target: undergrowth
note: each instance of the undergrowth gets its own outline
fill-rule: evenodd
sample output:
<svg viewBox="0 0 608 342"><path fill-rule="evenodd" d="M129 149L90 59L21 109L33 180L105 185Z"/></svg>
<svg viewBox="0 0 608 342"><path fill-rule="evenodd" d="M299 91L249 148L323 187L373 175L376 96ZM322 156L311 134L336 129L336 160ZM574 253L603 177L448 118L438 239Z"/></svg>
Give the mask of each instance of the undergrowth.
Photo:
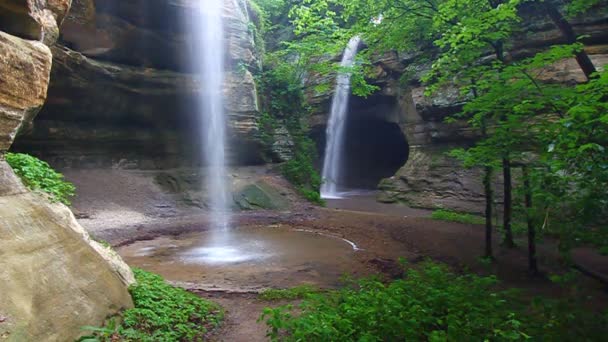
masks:
<svg viewBox="0 0 608 342"><path fill-rule="evenodd" d="M312 286L308 285L302 285L286 289L268 289L260 293L258 298L262 300L272 301L277 300L289 300L302 299L308 296L308 295L321 292L321 290Z"/></svg>
<svg viewBox="0 0 608 342"><path fill-rule="evenodd" d="M294 138L293 157L282 165L281 170L286 179L296 187L299 193L309 201L317 204L324 205L325 201L321 198L319 190L322 182L321 177L314 167L314 159L316 158L314 143L311 139L299 132Z"/></svg>
<svg viewBox="0 0 608 342"><path fill-rule="evenodd" d="M73 184L64 180L64 176L60 173L52 169L49 164L31 155L19 153L6 153L6 161L20 178L26 186L32 190L39 190L47 194L52 201L56 202L60 202L66 205L71 205L70 198L74 196L75 192L75 188Z"/></svg>
<svg viewBox="0 0 608 342"><path fill-rule="evenodd" d="M466 213L461 213L453 211L441 209L437 209L431 214L431 218L437 220L441 220L446 221L463 223L472 224L481 224L485 223L484 218L470 214Z"/></svg>
<svg viewBox="0 0 608 342"><path fill-rule="evenodd" d="M189 341L203 341L207 333L219 325L223 317L223 310L216 304L205 300L183 289L169 285L160 276L138 269L133 269L136 278L137 284L130 287L129 291L133 299L134 307L123 312L120 318L122 323L118 324L116 319L111 320L104 328L86 327L82 328L93 332L92 334L79 340L88 342L131 341L151 342L160 341L166 342Z"/></svg>
<svg viewBox="0 0 608 342"><path fill-rule="evenodd" d="M265 309L260 319L268 325L267 336L274 341L469 341L504 341L527 340L560 341L601 341L608 332L608 317L589 312L570 302L559 302L542 299L527 301L514 290L505 291L497 290L495 277L481 277L474 275L456 275L443 265L427 262L416 269L409 269L405 278L386 284L374 278L363 279L343 289L326 293L309 293L298 306L289 305Z"/></svg>

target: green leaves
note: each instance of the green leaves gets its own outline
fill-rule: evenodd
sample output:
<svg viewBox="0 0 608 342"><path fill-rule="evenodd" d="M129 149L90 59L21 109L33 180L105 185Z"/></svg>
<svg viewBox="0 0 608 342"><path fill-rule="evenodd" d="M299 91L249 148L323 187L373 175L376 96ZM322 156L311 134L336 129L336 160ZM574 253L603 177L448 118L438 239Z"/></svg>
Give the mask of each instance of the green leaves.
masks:
<svg viewBox="0 0 608 342"><path fill-rule="evenodd" d="M328 293L308 294L297 308L286 306L265 309L260 319L268 325L268 336L274 341L457 341L518 341L531 339L564 340L586 337L589 341L601 337L606 329L600 316L594 316L595 322L586 321L588 315L577 316L583 309L563 305L557 310L554 305L549 311L545 311L550 302L538 300L536 306L525 304L528 300L519 301L516 291L501 291L496 289L497 277L481 277L473 275L456 275L445 266L427 261L415 269L408 270L405 278L386 284L374 278L363 279L349 287ZM570 324L599 327L597 331L580 329L574 334L569 332ZM550 316L552 327L544 326Z"/></svg>
<svg viewBox="0 0 608 342"><path fill-rule="evenodd" d="M439 209L434 211L431 215L431 219L439 220L472 224L482 224L485 222L484 218L470 214L466 213L461 213L448 210Z"/></svg>
<svg viewBox="0 0 608 342"><path fill-rule="evenodd" d="M218 326L223 318L223 312L217 304L207 301L185 290L169 285L158 275L146 272L140 269L133 269L137 283L129 288L134 304L134 308L126 310L122 315L122 324L118 326L112 318L108 326L101 328L84 327L84 329L95 332L95 336L86 337L102 342L119 341L155 342L160 341L172 342L189 341L204 341L206 333L210 330Z"/></svg>
<svg viewBox="0 0 608 342"><path fill-rule="evenodd" d="M70 198L74 196L75 192L75 188L73 184L64 180L64 176L51 168L49 164L30 155L18 153L6 153L6 160L27 187L33 190L39 190L47 194L52 201L60 202L66 205L70 205Z"/></svg>

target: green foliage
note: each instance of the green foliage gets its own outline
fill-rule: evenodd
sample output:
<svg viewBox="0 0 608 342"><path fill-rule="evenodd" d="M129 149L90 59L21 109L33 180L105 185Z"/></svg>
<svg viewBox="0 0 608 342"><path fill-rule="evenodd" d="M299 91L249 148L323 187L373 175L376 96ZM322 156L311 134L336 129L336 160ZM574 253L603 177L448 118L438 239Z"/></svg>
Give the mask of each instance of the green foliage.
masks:
<svg viewBox="0 0 608 342"><path fill-rule="evenodd" d="M271 146L275 143L275 139L274 135L276 130L278 126L277 120L267 112L262 112L258 119L257 125L259 129L258 135L263 144L269 148Z"/></svg>
<svg viewBox="0 0 608 342"><path fill-rule="evenodd" d="M91 335L85 336L77 340L77 342L99 342L112 341L120 336L119 331L120 325L115 317L113 317L108 320L105 327L84 326L80 329L93 333Z"/></svg>
<svg viewBox="0 0 608 342"><path fill-rule="evenodd" d="M291 183L295 185L298 190L305 198L314 203L320 204L324 204L323 198L321 199L319 191L322 181L321 177L318 172L314 167L313 163L316 156L316 151L313 140L303 135L295 135L294 137L293 157L282 165L281 169L283 174Z"/></svg>
<svg viewBox="0 0 608 342"><path fill-rule="evenodd" d="M472 224L484 224L485 220L481 217L472 215L467 213L461 213L453 211L440 209L434 211L431 215L431 219L446 221L463 223Z"/></svg>
<svg viewBox="0 0 608 342"><path fill-rule="evenodd" d="M18 153L6 153L6 160L27 187L33 190L39 190L49 195L50 199L70 206L70 198L74 196L75 192L75 188L73 184L64 180L64 176L51 168L48 163L30 155Z"/></svg>
<svg viewBox="0 0 608 342"><path fill-rule="evenodd" d="M291 150L292 158L284 163L280 168L283 174L297 189L305 198L312 202L322 204L319 192L322 178L314 167L314 162L317 156L315 144L307 135L307 129L304 121L309 112L304 100L303 78L308 69L307 66L311 55L310 51L306 51L305 46L286 43L283 49L266 54L264 67L265 71L256 77L259 91L262 95L262 100L263 113L258 122L262 142L269 147L274 143L274 130L283 125L287 130L292 140Z"/></svg>
<svg viewBox="0 0 608 342"><path fill-rule="evenodd" d="M122 315L122 324L118 327L114 322L103 328L84 327L88 330L93 330L95 334L86 338L94 338L103 342L116 340L149 342L162 341L203 341L207 333L219 325L223 317L223 312L217 304L207 301L185 290L167 284L160 276L137 269L133 269L137 283L129 288L134 304L134 308L126 310Z"/></svg>
<svg viewBox="0 0 608 342"><path fill-rule="evenodd" d="M406 72L422 77L429 95L439 94L452 87L460 88L459 101L465 103L462 112L447 119L452 122L466 123L482 137L471 146L453 151L449 154L462 161L465 167L480 167L488 175L508 164L529 167L531 174L533 209L519 211L539 228L539 233L548 232L559 234L563 247L591 242L602 247L607 236L608 194L604 189L608 186L607 119L608 79L605 72L600 72L587 83L578 85L560 83L547 79L546 68L557 62L584 52L582 43L553 47L524 59L513 59L515 55L510 53L516 35L524 26L520 14L525 7L548 3L567 16L580 16L591 10L606 10L599 0L499 0L495 1L481 0L312 0L292 1L284 0L275 10L282 18L288 12L295 36L273 57L290 63L276 64L280 68L293 68L298 76L288 83L294 87L301 87L305 79L330 80L327 76L339 72L351 72L353 76L353 92L364 97L374 91L373 87L366 87L369 69L380 54L391 50L415 60ZM345 47L347 39L356 35L361 36L367 48L359 54L354 69L342 70L337 66L335 57ZM312 88L319 92L327 92L332 85L322 81ZM414 67L420 60L431 65L430 71ZM513 203L517 207L523 197L520 190ZM494 194L489 185L485 190L490 201ZM277 89L288 89L277 82Z"/></svg>
<svg viewBox="0 0 608 342"><path fill-rule="evenodd" d="M566 2L566 11L569 16L575 16L579 14L584 13L588 11L601 2L601 0L571 0ZM544 0L549 1L551 0Z"/></svg>
<svg viewBox="0 0 608 342"><path fill-rule="evenodd" d="M537 340L576 340L601 341L607 329L606 318L587 311L566 302L550 301L539 299L531 302L519 299L517 291L498 291L496 278L471 275L456 275L443 265L427 262L418 269L410 269L404 279L385 284L373 278L360 280L357 284L337 291L321 294L308 294L297 309L290 305L265 309L260 319L265 321L268 327L268 336L274 341L453 341L508 341L532 339Z"/></svg>
<svg viewBox="0 0 608 342"><path fill-rule="evenodd" d="M319 289L309 285L302 285L291 288L285 289L268 289L259 294L259 298L263 300L271 301L278 300L288 300L301 299L306 297L311 294L318 293L321 291Z"/></svg>

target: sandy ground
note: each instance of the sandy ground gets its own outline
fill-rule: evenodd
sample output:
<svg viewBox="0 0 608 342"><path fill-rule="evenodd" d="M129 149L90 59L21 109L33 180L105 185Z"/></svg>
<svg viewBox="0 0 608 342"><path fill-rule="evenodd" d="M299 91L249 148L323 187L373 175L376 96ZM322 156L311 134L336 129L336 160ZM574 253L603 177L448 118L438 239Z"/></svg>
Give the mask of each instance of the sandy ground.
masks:
<svg viewBox="0 0 608 342"><path fill-rule="evenodd" d="M498 232L494 241L496 262L489 266L480 261L484 244L483 226L438 221L427 218L429 212L395 206L387 207L364 198L358 202L329 203L330 208L316 207L300 200L286 182L276 175L267 174L267 180L283 188L293 207L286 211L255 211L234 213L231 224L240 228L280 225L289 228L303 229L348 239L364 250L354 255L359 266L358 275L379 273L387 277L399 277L402 271L398 264L399 258L406 258L413 265L427 258L449 264L457 271L470 271L480 274L496 274L505 286L525 288L529 293L553 296L568 296L567 292L544 277L531 277L527 271L525 242L520 240L517 249L505 249L500 246ZM150 176L141 173L107 172L83 174L79 171L74 173L66 172L66 177L76 183L81 195L75 202L75 210L79 215L79 221L96 237L107 241L117 247L126 246L136 241L203 232L207 230L207 214L201 210L178 206L152 182ZM257 301L255 293L247 292L246 286L227 289L218 288L213 291L202 291L194 286L194 290L202 296L219 302L227 311L225 325L212 337L218 341L265 341L266 326L255 322L268 303ZM548 239L539 246L539 264L544 275L567 272L570 268L561 263L554 244ZM587 277L581 277L580 286L593 300L593 307L604 307L608 301L607 293L600 283ZM584 250L576 253L581 261L604 271L608 264L608 258Z"/></svg>

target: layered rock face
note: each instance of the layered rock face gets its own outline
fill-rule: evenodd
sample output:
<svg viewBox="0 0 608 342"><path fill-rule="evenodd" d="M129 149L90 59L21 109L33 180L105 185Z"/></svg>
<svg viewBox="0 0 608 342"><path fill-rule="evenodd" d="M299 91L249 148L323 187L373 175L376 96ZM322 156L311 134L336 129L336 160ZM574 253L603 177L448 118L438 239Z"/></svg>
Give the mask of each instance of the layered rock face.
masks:
<svg viewBox="0 0 608 342"><path fill-rule="evenodd" d="M93 241L76 221L68 208L60 204L53 204L44 196L27 191L3 157L19 131L27 128L45 101L52 61L51 51L43 42L50 44L63 16L69 7L69 1L51 1L0 1L0 29L8 31L0 33L0 115L0 236L0 322L0 338L10 341L72 341L82 334L82 325L101 325L107 317L133 305L126 286L134 281L131 271L117 255Z"/></svg>
<svg viewBox="0 0 608 342"><path fill-rule="evenodd" d="M74 0L71 10L64 22L59 42L52 50L54 61L48 100L38 117L33 128L18 140L14 148L43 156L56 166L92 167L163 168L199 164L201 160L200 116L196 109L196 100L204 91L204 86L191 71L201 62L190 60L193 38L187 26L189 20L198 20L192 15L197 9L197 0L168 1L164 0L118 1ZM257 163L262 160L262 150L256 137L258 109L256 86L252 74L259 66L247 1L226 1L224 12L225 36L227 53L224 91L230 129L231 162L235 164Z"/></svg>
<svg viewBox="0 0 608 342"><path fill-rule="evenodd" d="M445 152L455 147L467 146L478 138L478 134L462 123L447 124L443 121L447 116L459 112L464 104L458 102L458 88L446 87L430 98L424 95L425 89L419 78L430 68L430 62L423 62L414 54L404 54L393 52L377 57L375 64L376 71L371 83L380 87L379 91L367 99L351 98L349 119L354 121L369 120L398 126L407 142L407 162L394 169L394 175L381 181L379 185L381 192L379 200L389 202L402 202L416 207L435 208L447 208L471 212L483 212L484 206L483 189L479 170L463 169L457 161L445 156ZM555 44L563 43L561 33L545 15L529 11L524 13L526 28L521 31L529 33L515 39L509 52L511 58L522 58ZM591 13L571 21L577 34L587 36L583 40L596 67L602 68L608 62L608 7L600 6ZM330 108L331 93L315 93L312 86L308 96L316 111L311 120L312 136L319 144L319 151L323 153L325 130ZM544 74L546 81L572 84L586 79L573 59L563 61L548 68ZM397 153L405 146L401 143L388 148ZM496 198L500 199L500 177L497 177L495 187L498 191ZM322 80L312 78L310 84L314 85ZM373 134L373 125L368 125L369 136Z"/></svg>

